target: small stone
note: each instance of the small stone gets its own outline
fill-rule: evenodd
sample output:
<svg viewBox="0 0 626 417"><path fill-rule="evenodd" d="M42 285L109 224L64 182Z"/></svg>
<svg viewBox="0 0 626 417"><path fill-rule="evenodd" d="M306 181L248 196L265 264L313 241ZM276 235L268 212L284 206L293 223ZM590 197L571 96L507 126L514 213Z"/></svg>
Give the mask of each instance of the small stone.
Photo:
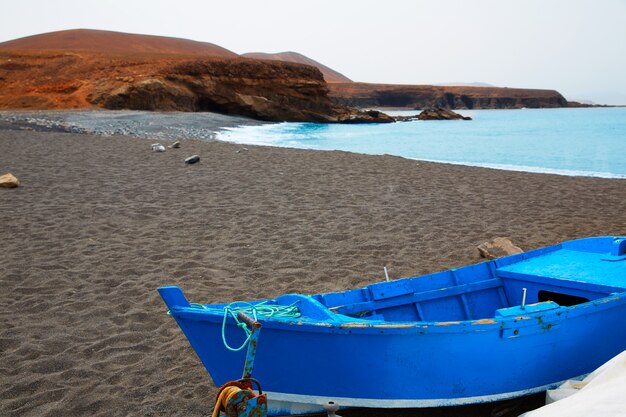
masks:
<svg viewBox="0 0 626 417"><path fill-rule="evenodd" d="M248 151L248 148L244 148L246 147L243 148L236 151L237 155L238 154L242 152Z"/></svg>
<svg viewBox="0 0 626 417"><path fill-rule="evenodd" d="M164 146L158 143L156 143L151 145L151 149L156 152L165 152L165 150L166 150Z"/></svg>
<svg viewBox="0 0 626 417"><path fill-rule="evenodd" d="M488 259L493 259L516 254L523 253L522 249L512 243L510 239L502 237L498 237L490 241L485 242L478 246L477 248L480 253L481 257Z"/></svg>
<svg viewBox="0 0 626 417"><path fill-rule="evenodd" d="M198 162L199 162L200 158L198 155L194 155L185 159L185 164L194 164Z"/></svg>
<svg viewBox="0 0 626 417"><path fill-rule="evenodd" d="M8 173L1 176L0 177L0 188L14 188L19 186L20 184L19 180L14 176L10 173Z"/></svg>
<svg viewBox="0 0 626 417"><path fill-rule="evenodd" d="M172 149L177 149L181 147L180 141L177 141L175 142L168 147Z"/></svg>

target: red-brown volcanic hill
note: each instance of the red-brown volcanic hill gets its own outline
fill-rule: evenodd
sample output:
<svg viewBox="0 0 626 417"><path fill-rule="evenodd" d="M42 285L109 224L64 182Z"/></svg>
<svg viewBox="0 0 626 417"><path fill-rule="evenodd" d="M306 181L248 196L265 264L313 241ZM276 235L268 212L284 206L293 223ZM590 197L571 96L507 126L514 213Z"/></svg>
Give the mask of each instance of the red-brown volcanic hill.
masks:
<svg viewBox="0 0 626 417"><path fill-rule="evenodd" d="M26 37L0 44L0 108L58 109L99 107L116 109L202 111L213 111L275 121L358 122L391 122L391 118L379 112L361 112L345 106L368 107L405 107L420 108L433 106L455 108L561 107L568 104L557 91L497 88L383 85L347 82L326 82L317 62L295 53L275 55L291 61L239 58L236 54L212 44L173 38L89 30L70 30Z"/></svg>
<svg viewBox="0 0 626 417"><path fill-rule="evenodd" d="M7 50L36 50L83 51L110 53L149 53L170 54L203 55L225 57L237 57L236 53L211 43L194 41L185 39L157 36L88 29L74 29L35 35L0 43L0 49Z"/></svg>
<svg viewBox="0 0 626 417"><path fill-rule="evenodd" d="M422 109L430 107L440 107L454 109L491 109L514 108L539 108L568 107L568 102L560 93L554 90L526 89L499 87L444 86L422 85L402 85L357 83L329 83L330 95L331 99L337 104L364 108L379 107L388 107Z"/></svg>
<svg viewBox="0 0 626 417"><path fill-rule="evenodd" d="M0 51L0 109L51 109L94 108L148 110L207 111L246 116L262 120L275 121L339 122L352 123L391 122L391 118L378 112L361 112L347 107L334 105L328 97L328 89L320 71L314 67L286 62L264 61L242 58L228 58L138 54L103 54L86 52L22 51Z"/></svg>
<svg viewBox="0 0 626 417"><path fill-rule="evenodd" d="M240 58L230 51L212 44L180 39L91 30L71 30L37 35L0 44L0 108L15 109L56 109L101 107L111 109L200 111L213 111L271 121L303 121L357 123L392 122L392 118L379 112L365 112L332 103L328 96L328 88L321 72L316 67L297 63Z"/></svg>
<svg viewBox="0 0 626 417"><path fill-rule="evenodd" d="M0 51L0 108L35 108L39 109L104 107L111 109L211 111L248 116L266 120L324 120L332 115L333 107L327 96L327 88L319 71L312 67L280 62L257 61L240 58L203 58L179 56L140 54L103 54L87 52L34 52Z"/></svg>
<svg viewBox="0 0 626 417"><path fill-rule="evenodd" d="M271 54L269 53L254 52L252 53L247 53L240 55L243 57L267 60L275 60L287 62L291 62L315 66L321 71L324 76L325 81L329 83L334 82L351 82L351 80L342 74L314 60L296 52L284 52Z"/></svg>

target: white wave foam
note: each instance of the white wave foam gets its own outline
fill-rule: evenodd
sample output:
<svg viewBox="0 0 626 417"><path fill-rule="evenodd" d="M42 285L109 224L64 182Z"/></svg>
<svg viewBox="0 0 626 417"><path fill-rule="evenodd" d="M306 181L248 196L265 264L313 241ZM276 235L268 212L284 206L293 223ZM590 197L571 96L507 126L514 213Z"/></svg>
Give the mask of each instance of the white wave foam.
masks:
<svg viewBox="0 0 626 417"><path fill-rule="evenodd" d="M463 161L455 161L437 160L413 158L407 158L413 160L420 161L458 165L469 166L493 169L510 171L538 173L559 175L568 176L578 176L602 178L613 179L626 179L626 174L619 174L607 172L576 170L558 169L554 168L507 164L469 162Z"/></svg>
<svg viewBox="0 0 626 417"><path fill-rule="evenodd" d="M302 127L303 123L279 123L256 126L246 126L234 128L227 128L217 134L216 139L232 143L304 149L320 149L314 145L308 145L299 140L294 138L293 132ZM626 179L626 174L585 170L575 170L522 165L493 163L428 159L411 157L395 154L395 155L409 159L421 161L478 167L510 171L538 173L580 177L591 177L613 179ZM366 152L349 149L324 149L331 150L344 151L367 154ZM393 152L383 152L387 154L394 154Z"/></svg>

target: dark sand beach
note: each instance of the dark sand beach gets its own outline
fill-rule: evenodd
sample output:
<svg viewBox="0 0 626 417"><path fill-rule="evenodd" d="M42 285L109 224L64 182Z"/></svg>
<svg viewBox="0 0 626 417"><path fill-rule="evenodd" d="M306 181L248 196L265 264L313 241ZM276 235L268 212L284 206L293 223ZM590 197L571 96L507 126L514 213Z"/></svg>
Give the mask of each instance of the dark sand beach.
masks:
<svg viewBox="0 0 626 417"><path fill-rule="evenodd" d="M218 142L182 141L182 149L151 153L149 140L118 136L104 137L66 133L0 130L0 175L10 171L23 182L18 189L0 189L0 311L0 416L198 416L210 414L216 389L155 291L164 284L179 285L194 302L224 302L277 296L289 292L312 293L343 290L383 280L383 266L387 266L392 278L418 275L481 261L475 246L491 238L504 235L526 250L591 235L626 234L626 181L512 172L413 161L395 157L246 146ZM201 163L187 167L182 161L193 153L201 156ZM421 415L419 411L381 412L375 415Z"/></svg>

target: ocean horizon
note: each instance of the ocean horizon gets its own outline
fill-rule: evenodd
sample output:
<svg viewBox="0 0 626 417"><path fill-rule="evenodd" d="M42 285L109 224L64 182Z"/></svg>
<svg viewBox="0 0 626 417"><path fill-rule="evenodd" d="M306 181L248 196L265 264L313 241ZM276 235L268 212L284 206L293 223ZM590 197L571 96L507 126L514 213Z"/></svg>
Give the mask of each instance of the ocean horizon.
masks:
<svg viewBox="0 0 626 417"><path fill-rule="evenodd" d="M626 178L626 108L580 108L493 110L458 110L462 115L472 117L473 121L417 121L370 125L317 124L313 123L282 123L228 128L217 134L217 139L235 143L323 150L337 150L368 154L387 154L417 160L508 170L575 176L610 178ZM413 115L420 111L397 111L386 111L392 115Z"/></svg>

